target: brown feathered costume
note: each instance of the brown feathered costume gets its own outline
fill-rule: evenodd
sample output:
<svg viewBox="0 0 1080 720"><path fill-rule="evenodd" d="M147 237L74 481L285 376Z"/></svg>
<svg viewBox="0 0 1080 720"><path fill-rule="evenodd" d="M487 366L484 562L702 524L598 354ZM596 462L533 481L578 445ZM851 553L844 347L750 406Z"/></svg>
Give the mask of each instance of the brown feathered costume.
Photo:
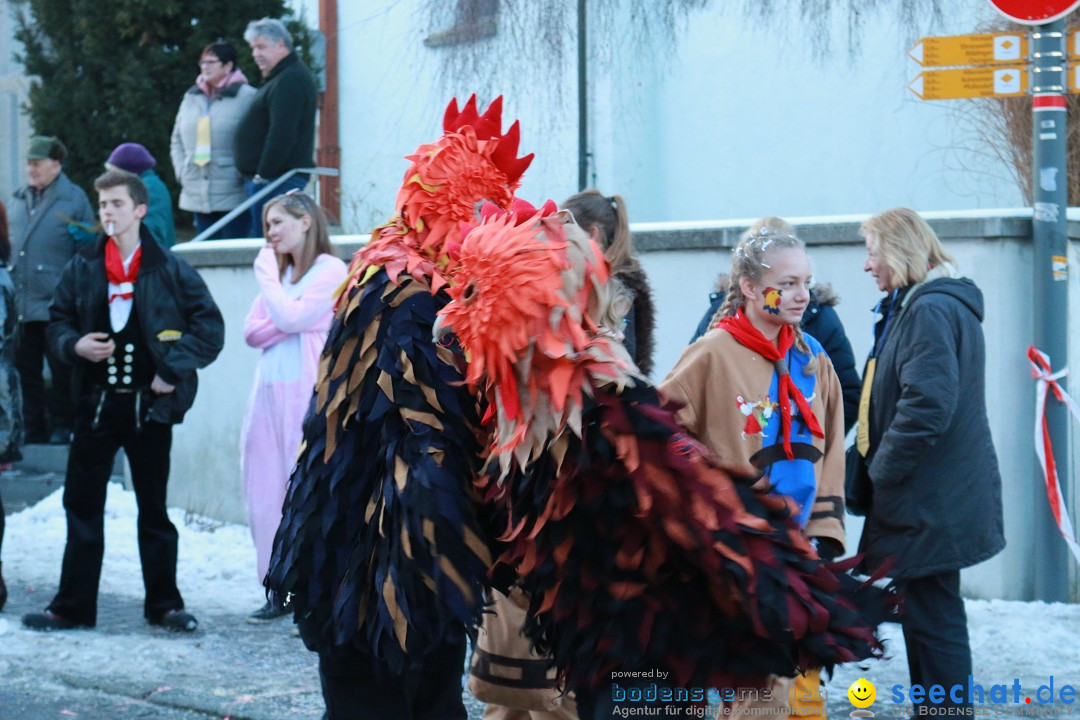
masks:
<svg viewBox="0 0 1080 720"><path fill-rule="evenodd" d="M722 687L762 686L768 673L789 676L799 668L833 665L881 653L874 629L894 608L894 596L820 561L792 518L790 500L751 489L749 483L731 477L704 447L681 431L651 385L637 373L624 348L595 321L605 310L608 271L602 254L579 227L550 204L540 211L518 205L509 214L486 210L483 222L465 237L449 305L440 311L439 332L455 334L469 358L467 377L489 400L488 424L493 435L487 472L479 487L489 501L503 506L505 551L499 561L515 569L532 601L526 631L539 647L548 648L568 688L601 690L616 670L668 669L671 684Z"/></svg>

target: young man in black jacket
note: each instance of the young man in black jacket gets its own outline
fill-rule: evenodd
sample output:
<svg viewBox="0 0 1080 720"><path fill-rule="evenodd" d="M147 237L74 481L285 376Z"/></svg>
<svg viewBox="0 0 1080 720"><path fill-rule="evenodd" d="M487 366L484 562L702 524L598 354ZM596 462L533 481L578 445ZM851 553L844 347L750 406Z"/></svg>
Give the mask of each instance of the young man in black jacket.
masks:
<svg viewBox="0 0 1080 720"><path fill-rule="evenodd" d="M149 623L177 631L195 631L198 621L186 610L176 583L178 533L166 514L166 495L173 424L180 422L195 399L196 371L214 361L224 345L224 321L204 282L188 264L158 245L140 221L147 212L147 191L140 178L130 173L113 169L96 179L100 219L106 231L93 245L83 248L66 266L51 303L47 340L55 355L73 364L77 409L63 498L68 530L59 591L45 611L23 616L27 628L45 630L93 627L96 622L97 597L104 545L104 510L107 485L117 450L123 448L128 458L139 511L138 538L146 594L143 612Z"/></svg>

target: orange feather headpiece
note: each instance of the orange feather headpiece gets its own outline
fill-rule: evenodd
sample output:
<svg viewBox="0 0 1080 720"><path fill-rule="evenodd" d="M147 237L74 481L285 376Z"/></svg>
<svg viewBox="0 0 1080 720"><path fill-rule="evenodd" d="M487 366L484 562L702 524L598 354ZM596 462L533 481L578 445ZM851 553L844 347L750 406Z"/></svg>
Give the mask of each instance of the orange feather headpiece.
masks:
<svg viewBox="0 0 1080 720"><path fill-rule="evenodd" d="M474 222L476 204L487 200L503 210L509 207L522 175L533 159L533 154L517 158L520 136L520 125L516 120L505 134L501 131L502 96L496 98L482 115L478 113L474 94L460 111L456 99L452 100L444 115L444 135L434 143L422 145L407 158L411 163L398 194L395 217L387 224L375 230L369 245L360 251L353 263L354 277L362 279L371 267L385 267L393 282L402 272L430 284L433 293L446 284L461 244L461 223Z"/></svg>
<svg viewBox="0 0 1080 720"><path fill-rule="evenodd" d="M469 359L467 381L485 391L490 402L489 419L495 421L493 448L506 475L512 457L523 467L536 456L550 439L568 427L579 435L584 393L590 393L593 385L632 385L637 372L625 349L599 321L607 305L609 270L601 250L566 212L557 212L551 201L538 210L518 199L507 213L488 207L482 210L482 223L467 233L461 248L450 303L441 310L435 334L452 329Z"/></svg>

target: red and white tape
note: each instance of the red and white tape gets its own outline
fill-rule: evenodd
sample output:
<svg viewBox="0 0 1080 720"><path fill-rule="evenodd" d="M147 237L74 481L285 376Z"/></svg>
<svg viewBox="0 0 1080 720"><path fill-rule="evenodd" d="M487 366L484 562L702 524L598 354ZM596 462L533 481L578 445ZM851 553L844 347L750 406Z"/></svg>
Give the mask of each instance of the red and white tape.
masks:
<svg viewBox="0 0 1080 720"><path fill-rule="evenodd" d="M1068 375L1068 369L1052 372L1050 357L1031 345L1027 354L1032 366L1032 373L1036 381L1035 450L1043 470L1049 504L1055 520L1062 535L1075 558L1080 562L1080 547L1077 543L1070 518L1062 495L1048 427L1045 415L1047 394L1051 390L1059 402L1064 403L1072 415L1080 422L1080 409L1058 382L1059 379Z"/></svg>

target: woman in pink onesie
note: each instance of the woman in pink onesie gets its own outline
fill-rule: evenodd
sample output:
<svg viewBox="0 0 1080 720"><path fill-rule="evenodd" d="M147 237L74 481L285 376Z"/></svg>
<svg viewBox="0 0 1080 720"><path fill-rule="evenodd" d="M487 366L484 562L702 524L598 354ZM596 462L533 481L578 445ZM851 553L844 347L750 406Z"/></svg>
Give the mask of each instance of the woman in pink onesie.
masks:
<svg viewBox="0 0 1080 720"><path fill-rule="evenodd" d="M253 391L242 434L242 474L260 581L265 577L289 479L302 436L302 421L311 399L320 355L331 323L336 292L346 277L346 265L332 253L325 216L314 200L302 193L294 192L271 199L263 209L263 229L267 244L259 253L253 266L260 290L247 317L244 330L245 342L262 351L256 370ZM268 602L247 619L252 623L264 623L286 614L285 610Z"/></svg>

